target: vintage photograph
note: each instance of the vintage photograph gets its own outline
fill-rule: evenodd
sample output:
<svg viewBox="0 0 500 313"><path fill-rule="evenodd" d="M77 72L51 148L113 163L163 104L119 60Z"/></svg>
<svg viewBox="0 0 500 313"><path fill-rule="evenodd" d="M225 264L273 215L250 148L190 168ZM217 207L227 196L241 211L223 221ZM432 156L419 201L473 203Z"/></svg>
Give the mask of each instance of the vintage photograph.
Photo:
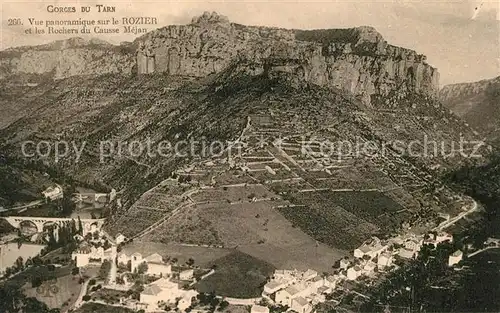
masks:
<svg viewBox="0 0 500 313"><path fill-rule="evenodd" d="M340 1L228 0L139 0L98 2L94 0L1 0L0 55L0 313L387 313L500 312L500 0L344 0Z"/></svg>

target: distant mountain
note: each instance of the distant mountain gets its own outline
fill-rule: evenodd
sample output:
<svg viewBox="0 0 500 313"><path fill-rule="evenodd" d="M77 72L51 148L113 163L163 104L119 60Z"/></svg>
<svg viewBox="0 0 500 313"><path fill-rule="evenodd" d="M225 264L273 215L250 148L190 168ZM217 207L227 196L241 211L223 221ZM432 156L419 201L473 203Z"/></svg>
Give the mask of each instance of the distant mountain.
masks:
<svg viewBox="0 0 500 313"><path fill-rule="evenodd" d="M500 76L495 78L471 83L463 83L444 86L439 93L440 100L450 109L459 116L463 118L467 123L485 135L488 139L497 140L500 138Z"/></svg>

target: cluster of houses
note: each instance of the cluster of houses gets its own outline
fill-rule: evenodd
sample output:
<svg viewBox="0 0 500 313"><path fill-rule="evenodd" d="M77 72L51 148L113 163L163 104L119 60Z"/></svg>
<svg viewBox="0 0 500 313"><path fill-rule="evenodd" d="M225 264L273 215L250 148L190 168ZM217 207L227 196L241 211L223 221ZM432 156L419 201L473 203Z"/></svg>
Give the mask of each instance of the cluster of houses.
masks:
<svg viewBox="0 0 500 313"><path fill-rule="evenodd" d="M272 303L278 304L286 306L299 313L307 313L311 312L314 305L325 301L325 295L333 291L337 283L340 279L340 275L333 275L326 277L321 277L315 270L308 269L307 271L289 270L276 270L272 278L264 287L262 297L268 300ZM259 306L254 306L251 310L256 312L260 310L266 311Z"/></svg>
<svg viewBox="0 0 500 313"><path fill-rule="evenodd" d="M163 261L163 257L156 253L144 256L138 252L129 253L123 252L117 253L117 243L125 242L125 238L120 234L114 238L111 246L107 250L101 245L95 245L94 238L89 242L85 241L81 242L80 246L73 252L72 257L75 260L78 267L84 267L92 263L97 264L101 264L105 260L109 260L112 264L106 288L117 289L129 289L132 285L125 281L125 285L119 285L116 283L117 273L117 266L124 268L128 268L132 273L140 270L141 265L144 265L144 274L157 279L151 283L144 286L144 290L140 293L140 297L139 301L143 307L149 311L159 310L163 304L175 304L179 309L183 311L191 305L193 298L196 298L198 292L194 290L187 290L182 288L180 282L190 282L194 280L194 269L186 269L181 271L174 277L171 264Z"/></svg>
<svg viewBox="0 0 500 313"><path fill-rule="evenodd" d="M149 276L158 277L158 279L145 286L140 295L140 303L146 306L147 311L154 311L160 309L162 304L175 304L179 310L183 311L191 305L194 298L198 295L197 291L190 289L183 289L180 283L182 281L192 281L194 278L194 269L188 269L178 272L178 279L173 277L172 265L163 261L163 257L156 253L144 257L140 252L135 252L129 255L125 253L119 253L117 260L118 264L123 265L130 264L131 271L136 272L141 264L147 265L145 274Z"/></svg>
<svg viewBox="0 0 500 313"><path fill-rule="evenodd" d="M338 273L325 277L310 269L304 272L295 270L276 270L270 281L264 287L262 297L270 301L270 303L283 305L298 313L308 313L312 311L314 305L325 301L325 295L333 291L344 280L355 280L362 276L374 276L379 271L383 271L392 266L396 256L407 259L415 258L423 244L438 244L445 241L453 241L453 236L445 232L431 233L425 236L420 236L413 234L402 235L388 240L381 240L374 236L353 251L354 259L346 257L340 260ZM462 260L463 256L462 251L458 250L450 255L448 265L453 266ZM251 313L269 313L269 308L255 304L251 309Z"/></svg>

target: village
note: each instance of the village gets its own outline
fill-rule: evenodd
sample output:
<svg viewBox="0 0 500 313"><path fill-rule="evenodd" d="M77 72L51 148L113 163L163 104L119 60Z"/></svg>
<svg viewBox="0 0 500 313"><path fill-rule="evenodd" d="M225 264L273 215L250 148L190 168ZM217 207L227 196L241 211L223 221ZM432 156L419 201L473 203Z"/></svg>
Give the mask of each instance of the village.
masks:
<svg viewBox="0 0 500 313"><path fill-rule="evenodd" d="M218 269L196 265L193 259L182 262L159 251L143 252L131 248L133 242L162 232L161 223L190 206L214 203L213 197L225 198L224 205L250 208L270 201L269 207L293 208L293 203L278 202L280 197L289 199L289 194L295 192L300 195L315 194L327 190L331 193L380 197L384 190L376 188L343 188L342 181L330 181L335 171L349 166L353 172L358 166L354 160L345 160L342 166L332 164L332 157L311 151L302 151L302 144L293 136L276 144L265 143L264 147L242 147L243 153L233 156L229 153L221 158L192 164L177 171L177 177L172 177L145 194L145 200L132 207L126 214L137 212L132 228L128 218L117 224L118 233L110 235L103 228L106 219L94 216L58 218L7 216L6 220L18 230L31 223L30 240L19 245L15 237L5 237L0 252L0 274L16 275L32 265L29 261L44 253L47 247L38 237L42 235L57 241L68 236L73 248L65 266L70 269L73 279L79 282L71 296L72 300L65 310L74 310L91 303L152 312L167 312L173 310L184 312L208 312L229 305L240 306L253 313L285 312L312 313L320 303L339 303L334 294L353 290L350 286L357 282L368 285L382 279L384 275L398 269L402 263L410 262L417 257L424 246L435 248L440 245L454 242L454 237L444 230L478 209L475 201L464 202L457 215L441 214L443 221L430 230L423 231L405 221L396 235L382 237L373 236L351 251L350 256L320 260L331 269L323 272L312 266L308 269L280 267L262 284L260 296L251 298L232 298L213 292L209 294L197 290L197 284L217 273ZM71 196L76 203L89 202L94 206L114 203L121 207L120 198L114 188L108 193L79 191ZM459 247L447 256L447 267L459 269L463 258L482 252L472 247ZM42 191L42 202L61 200L64 195L63 188L56 184ZM250 133L249 141L259 139L262 132L267 135L274 133L272 128L252 130L249 118L246 131ZM262 186L279 183L285 191L273 194ZM316 242L316 247L308 243L307 262L314 257L311 253L319 246L318 241L308 236L309 242ZM262 233L268 232L276 221L265 218ZM301 176L304 171L314 177L319 186L315 186ZM498 240L490 239L484 243L488 247L499 247ZM252 213L249 219L259 221L261 215ZM241 175L222 175L230 171L241 172ZM69 226L69 233L57 230ZM266 120L255 118L258 122L266 124ZM134 232L137 223L140 232ZM215 177L216 170L223 174ZM261 239L256 245L263 245Z"/></svg>

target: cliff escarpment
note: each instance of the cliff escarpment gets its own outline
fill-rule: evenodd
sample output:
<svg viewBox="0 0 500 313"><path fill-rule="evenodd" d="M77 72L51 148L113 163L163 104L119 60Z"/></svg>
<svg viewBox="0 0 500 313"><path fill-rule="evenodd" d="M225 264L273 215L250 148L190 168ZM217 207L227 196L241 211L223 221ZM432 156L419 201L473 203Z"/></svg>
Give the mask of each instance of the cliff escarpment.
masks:
<svg viewBox="0 0 500 313"><path fill-rule="evenodd" d="M302 30L247 26L229 22L227 18L214 13L205 13L187 25L172 25L152 31L138 38L132 43L116 46L99 41L76 38L42 46L10 49L0 53L0 79L21 74L47 74L56 79L79 75L167 73L171 75L202 77L232 68L250 75L288 75L294 79L326 87L334 87L350 93L368 103L373 95L386 96L392 91L417 93L434 96L438 93L439 72L426 63L426 57L411 50L388 44L374 28L366 26L348 29Z"/></svg>
<svg viewBox="0 0 500 313"><path fill-rule="evenodd" d="M365 26L351 29L297 30L248 26L231 23L226 18L213 13L206 13L195 19L188 25L175 25L162 28L149 33L138 39L137 66L139 74L158 72L166 72L172 75L183 75L199 77L220 72L234 62L243 61L248 65L243 70L250 74L269 74L290 73L295 77L318 85L335 87L351 93L368 102L373 94L384 95L395 89L412 91L429 95L437 95L439 75L436 69L425 63L426 57L411 50L388 44L374 28Z"/></svg>
<svg viewBox="0 0 500 313"><path fill-rule="evenodd" d="M500 76L495 78L476 82L455 84L444 86L439 93L439 98L443 104L473 127L478 130L490 140L495 141L499 144L500 114Z"/></svg>
<svg viewBox="0 0 500 313"><path fill-rule="evenodd" d="M131 74L135 63L133 51L129 46L117 46L95 39L86 40L77 37L66 40L55 41L49 44L37 46L30 46L8 49L0 52L0 79L8 78L13 76L26 75L48 75L54 79L61 79L73 76L82 75L98 75L111 73L122 74Z"/></svg>

